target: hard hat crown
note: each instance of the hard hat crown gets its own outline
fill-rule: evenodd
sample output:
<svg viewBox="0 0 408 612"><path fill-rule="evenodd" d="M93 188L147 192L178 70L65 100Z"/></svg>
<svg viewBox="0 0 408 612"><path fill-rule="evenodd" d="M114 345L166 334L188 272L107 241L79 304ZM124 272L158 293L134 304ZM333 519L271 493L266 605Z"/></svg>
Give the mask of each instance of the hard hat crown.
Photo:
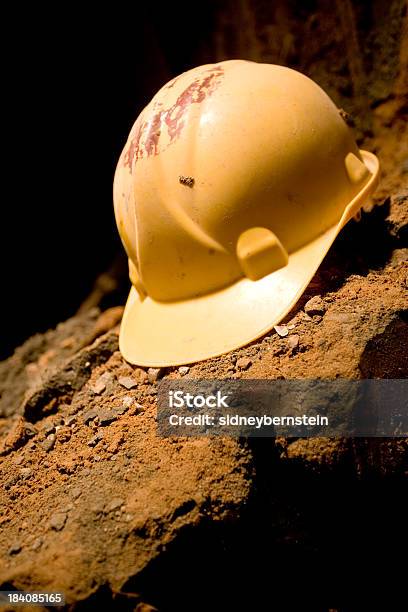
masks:
<svg viewBox="0 0 408 612"><path fill-rule="evenodd" d="M187 299L217 290L245 276L256 280L286 264L288 256L339 222L346 208L370 176L350 131L333 103L320 87L304 75L286 67L233 60L190 70L164 86L141 113L133 127L117 168L114 187L115 209L120 233L133 265L133 282L151 298L162 301Z"/></svg>
<svg viewBox="0 0 408 612"><path fill-rule="evenodd" d="M300 297L344 224L357 213L376 186L379 168L377 157L366 151L359 151L350 131L333 102L313 81L293 70L279 66L233 60L192 69L167 83L138 116L117 166L114 184L114 199L117 224L129 258L129 271L132 285L121 325L119 345L124 357L132 363L147 366L180 365L219 355L254 341L283 319Z"/></svg>

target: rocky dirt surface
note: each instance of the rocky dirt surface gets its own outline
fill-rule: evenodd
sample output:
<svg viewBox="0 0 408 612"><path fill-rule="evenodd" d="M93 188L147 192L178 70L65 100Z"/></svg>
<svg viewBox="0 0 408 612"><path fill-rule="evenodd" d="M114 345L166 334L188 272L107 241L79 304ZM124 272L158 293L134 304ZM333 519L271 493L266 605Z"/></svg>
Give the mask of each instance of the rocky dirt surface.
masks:
<svg viewBox="0 0 408 612"><path fill-rule="evenodd" d="M273 545L279 551L287 541L289 549L300 542L307 547L314 521L307 520L304 482L315 488L317 474L324 482L329 472L334 483L346 479L353 492L357 481L375 479L384 485L407 482L408 446L405 440L362 441L319 439L252 441L225 439L160 439L155 432L155 401L158 381L165 376L172 378L296 378L300 377L401 378L408 376L408 327L407 316L408 270L401 206L407 194L401 189L344 230L298 304L280 326L251 345L224 356L187 367L156 370L129 366L118 353L118 325L122 311L120 307L100 313L96 309L61 324L56 330L31 339L0 367L1 395L1 531L2 585L31 590L64 590L69 604L93 606L109 600L114 608L147 610L145 600L162 609L175 609L173 591L165 578L173 565L186 571L184 555L209 560L217 553L231 563L237 539L246 536L254 512L260 523L271 524ZM295 502L283 481L287 475L301 493ZM312 511L319 513L320 494L316 494ZM188 609L188 599L180 598L179 609ZM161 581L163 592L155 590L155 575Z"/></svg>
<svg viewBox="0 0 408 612"><path fill-rule="evenodd" d="M237 440L224 438L162 439L156 435L155 413L158 381L163 378L404 378L408 376L408 259L407 229L408 207L408 158L405 95L401 74L408 58L402 47L399 72L383 78L383 88L371 78L369 95L375 98L368 115L357 127L365 147L375 151L382 161L383 176L373 208L343 230L298 304L280 325L253 344L219 358L180 368L144 369L128 365L118 352L118 328L123 308L89 310L28 341L0 366L0 584L3 589L63 590L70 610L241 610L272 609L274 600L284 591L286 604L275 609L353 610L356 584L365 594L386 578L380 557L394 573L399 569L399 554L406 549L406 489L408 473L408 445L406 440L282 439ZM354 96L341 85L345 78L342 62L332 73L313 58L313 45L307 51L307 62L345 98ZM321 29L318 11L307 27ZM377 42L385 58L384 42ZM366 582L361 567L370 577Z"/></svg>

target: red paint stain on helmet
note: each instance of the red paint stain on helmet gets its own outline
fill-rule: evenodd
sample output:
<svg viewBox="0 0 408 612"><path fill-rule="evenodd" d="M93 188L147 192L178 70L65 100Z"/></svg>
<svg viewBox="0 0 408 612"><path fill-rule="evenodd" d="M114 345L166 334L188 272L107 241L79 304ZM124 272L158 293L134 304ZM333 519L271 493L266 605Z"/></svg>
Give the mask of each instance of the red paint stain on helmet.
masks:
<svg viewBox="0 0 408 612"><path fill-rule="evenodd" d="M140 159L156 155L167 147L160 149L159 142L161 134L166 130L170 141L167 146L175 142L180 135L185 125L186 113L191 104L199 104L212 94L219 84L224 72L222 66L216 65L202 73L206 75L197 78L179 95L175 103L169 108L165 110L158 110L162 103L158 102L153 106L153 114L146 120L141 116L135 125L129 140L129 144L122 157L123 165L131 170L134 162ZM167 87L172 87L175 83L175 78Z"/></svg>

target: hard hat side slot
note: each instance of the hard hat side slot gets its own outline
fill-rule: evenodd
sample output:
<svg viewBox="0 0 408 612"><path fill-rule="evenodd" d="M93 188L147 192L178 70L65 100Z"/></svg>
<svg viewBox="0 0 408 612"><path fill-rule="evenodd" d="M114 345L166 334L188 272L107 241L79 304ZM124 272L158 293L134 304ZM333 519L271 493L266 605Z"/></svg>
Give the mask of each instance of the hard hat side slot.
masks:
<svg viewBox="0 0 408 612"><path fill-rule="evenodd" d="M287 265L288 261L288 255L285 249L277 237L271 230L261 227L254 227L243 232L239 237L236 248L238 261L243 272L246 277L251 280L258 280L271 273Z"/></svg>

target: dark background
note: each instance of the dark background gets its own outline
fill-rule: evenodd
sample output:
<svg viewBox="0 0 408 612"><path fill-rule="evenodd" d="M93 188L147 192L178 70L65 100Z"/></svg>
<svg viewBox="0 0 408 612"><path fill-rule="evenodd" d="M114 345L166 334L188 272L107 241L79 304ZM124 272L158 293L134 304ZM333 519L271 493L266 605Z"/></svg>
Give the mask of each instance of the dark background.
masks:
<svg viewBox="0 0 408 612"><path fill-rule="evenodd" d="M104 297L93 301L103 308L124 303L129 287L124 253L119 240L113 215L112 184L115 166L130 129L140 111L160 86L177 74L195 65L234 57L292 66L316 80L339 106L358 119L355 136L360 143L372 136L373 108L403 91L404 79L399 77L401 21L406 11L406 0L210 0L165 2L98 5L59 3L56 8L14 6L11 15L2 15L3 69L3 100L6 104L2 117L3 181L0 233L1 263L0 360L33 333L51 328L91 303L95 285L104 273Z"/></svg>
<svg viewBox="0 0 408 612"><path fill-rule="evenodd" d="M116 163L131 126L140 111L159 87L176 74L194 65L198 51L203 57L206 35L212 29L213 3L178 2L141 8L135 2L133 9L115 3L103 8L101 4L93 11L75 8L67 3L58 5L58 12L38 6L17 10L2 21L7 40L2 54L5 73L3 128L4 181L8 188L3 193L1 231L2 292L1 306L0 359L5 357L27 337L38 331L43 331L74 314L91 291L96 277L114 263L120 286L109 298L107 305L124 303L128 287L124 259L113 215L112 182Z"/></svg>

